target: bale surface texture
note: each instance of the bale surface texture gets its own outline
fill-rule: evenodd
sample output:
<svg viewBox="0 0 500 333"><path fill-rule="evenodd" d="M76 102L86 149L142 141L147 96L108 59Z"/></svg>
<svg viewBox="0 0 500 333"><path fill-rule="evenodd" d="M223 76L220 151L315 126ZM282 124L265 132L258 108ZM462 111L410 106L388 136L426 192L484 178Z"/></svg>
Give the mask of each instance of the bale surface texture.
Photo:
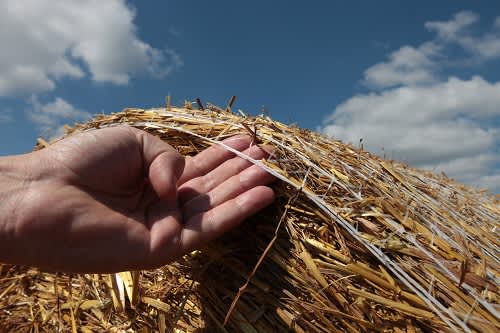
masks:
<svg viewBox="0 0 500 333"><path fill-rule="evenodd" d="M499 310L499 239L500 205L497 197L457 183L445 176L415 169L401 163L385 160L347 144L298 127L285 125L265 116L251 117L218 109L194 110L187 104L183 108L153 109L128 109L115 114L98 116L88 123L67 128L66 136L96 128L123 125L137 127L161 138L188 157L235 134L248 133L258 142L274 146L275 152L265 161L253 161L279 178L273 186L277 195L275 203L216 241L164 267L151 271L77 275L44 273L35 269L0 264L0 332L267 332L496 332L500 331ZM40 140L39 149L50 143Z"/></svg>

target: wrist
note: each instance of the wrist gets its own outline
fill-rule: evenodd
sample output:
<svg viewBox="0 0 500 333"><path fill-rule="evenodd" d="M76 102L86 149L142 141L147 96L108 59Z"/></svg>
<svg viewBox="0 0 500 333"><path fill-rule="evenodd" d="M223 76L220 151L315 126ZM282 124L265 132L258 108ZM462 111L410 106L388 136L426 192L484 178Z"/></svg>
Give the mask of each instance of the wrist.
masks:
<svg viewBox="0 0 500 333"><path fill-rule="evenodd" d="M35 178L30 167L30 154L0 157L0 262L9 262L14 255L14 246L16 242L16 230L25 209L26 198Z"/></svg>

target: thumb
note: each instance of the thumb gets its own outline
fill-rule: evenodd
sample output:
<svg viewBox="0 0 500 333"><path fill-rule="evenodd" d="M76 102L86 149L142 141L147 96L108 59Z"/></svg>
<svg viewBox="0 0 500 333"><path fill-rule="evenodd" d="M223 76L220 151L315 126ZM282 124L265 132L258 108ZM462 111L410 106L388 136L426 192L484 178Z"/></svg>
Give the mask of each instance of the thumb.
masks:
<svg viewBox="0 0 500 333"><path fill-rule="evenodd" d="M177 182L183 172L185 164L185 160L183 156L172 147L158 138L141 130L134 129L136 135L142 146L142 152L143 156L144 168L151 184L156 193L162 200L173 203L177 200Z"/></svg>

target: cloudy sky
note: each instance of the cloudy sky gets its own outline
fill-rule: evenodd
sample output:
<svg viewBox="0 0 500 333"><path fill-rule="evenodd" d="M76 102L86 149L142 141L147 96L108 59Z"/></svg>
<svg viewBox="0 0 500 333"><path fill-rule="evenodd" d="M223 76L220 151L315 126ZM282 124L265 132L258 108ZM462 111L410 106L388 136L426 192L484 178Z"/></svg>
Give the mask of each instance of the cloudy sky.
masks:
<svg viewBox="0 0 500 333"><path fill-rule="evenodd" d="M0 0L0 156L30 151L38 136L50 137L59 133L62 124L85 120L97 113L110 113L130 106L151 107L163 105L166 94L171 94L176 105L200 96L203 101L224 105L231 95L238 95L237 107L251 114L258 114L264 105L274 119L319 131L357 145L362 137L365 148L375 153L448 175L468 184L500 192L500 1L420 1L416 2L332 1L256 1L248 2L218 1L133 1L116 0L98 1Z"/></svg>

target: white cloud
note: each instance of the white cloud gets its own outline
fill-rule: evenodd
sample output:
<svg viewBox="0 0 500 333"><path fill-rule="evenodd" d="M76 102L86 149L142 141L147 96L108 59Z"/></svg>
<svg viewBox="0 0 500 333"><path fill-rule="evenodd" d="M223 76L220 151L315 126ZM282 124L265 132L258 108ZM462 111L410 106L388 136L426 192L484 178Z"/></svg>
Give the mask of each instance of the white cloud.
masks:
<svg viewBox="0 0 500 333"><path fill-rule="evenodd" d="M63 132L63 123L72 123L78 121L84 121L90 119L91 114L85 111L76 108L60 97L56 97L53 102L42 104L34 95L30 100L31 107L26 113L29 119L33 121L44 134L44 135L52 137L61 135Z"/></svg>
<svg viewBox="0 0 500 333"><path fill-rule="evenodd" d="M496 18L491 31L481 36L474 36L466 29L479 21L479 16L473 12L463 11L454 15L452 20L443 22L439 21L425 23L425 26L428 30L436 32L438 37L444 42L458 45L471 54L476 57L476 61L483 61L498 57L500 56L500 31L497 29L500 25L500 17Z"/></svg>
<svg viewBox="0 0 500 333"><path fill-rule="evenodd" d="M479 179L472 179L468 182L480 189L488 189L494 193L500 193L500 174L496 174L492 175L480 176Z"/></svg>
<svg viewBox="0 0 500 333"><path fill-rule="evenodd" d="M480 153L493 149L497 143L500 133L498 128L488 126L489 122L500 116L500 83L492 84L479 77L475 77L470 80L463 80L452 78L445 82L426 87L403 87L387 90L379 94L360 95L351 98L337 107L335 113L327 119L327 125L322 129L327 133L351 142L357 142L360 138L364 139L365 147L379 153L382 147L387 151L392 151L397 157L414 165L425 165Z"/></svg>
<svg viewBox="0 0 500 333"><path fill-rule="evenodd" d="M459 42L462 46L470 52L476 54L480 60L487 60L499 57L500 55L500 32L495 34L488 34L480 38L466 37L460 39Z"/></svg>
<svg viewBox="0 0 500 333"><path fill-rule="evenodd" d="M411 85L415 85L435 82L436 78L434 72L436 65L431 56L438 54L438 48L436 44L429 42L417 48L409 46L404 46L389 55L389 61L377 64L369 68L365 72L364 83L368 86L374 88L385 88L402 84Z"/></svg>
<svg viewBox="0 0 500 333"><path fill-rule="evenodd" d="M451 20L426 22L425 26L430 32L435 32L437 36L435 40L425 42L417 47L406 45L389 54L387 61L373 65L365 71L363 81L366 86L373 89L381 89L403 85L411 86L426 85L439 81L439 75L441 70L450 65L456 66L457 62L467 62L480 63L500 56L500 28L500 17L497 17L491 31L479 36L474 36L468 28L479 21L479 15L468 11L463 11L454 15ZM451 46L458 46L471 56L467 59L457 59L451 60L452 56L446 53L447 48Z"/></svg>
<svg viewBox="0 0 500 333"><path fill-rule="evenodd" d="M427 22L423 25L429 30L437 32L438 37L447 40L453 41L457 39L457 37L461 36L464 30L471 25L479 21L479 16L473 12L467 11L461 11L454 15L452 19L448 21L437 21Z"/></svg>
<svg viewBox="0 0 500 333"><path fill-rule="evenodd" d="M466 183L482 189L485 188L489 189L495 193L500 193L500 171L495 169L495 164L499 164L500 160L498 153L492 152L488 152L484 153L479 153L471 156L467 156L427 166L424 165L421 167L438 172L444 171L447 175Z"/></svg>
<svg viewBox="0 0 500 333"><path fill-rule="evenodd" d="M471 36L467 28L480 20L476 14L469 12L459 12L446 22L427 22L424 27L437 33L437 38L426 42L417 47L404 46L389 55L388 61L376 64L365 71L364 83L375 91L354 96L337 106L333 114L327 118L322 129L325 133L355 144L363 137L365 148L380 155L385 153L390 157L407 162L412 165L444 173L462 182L500 192L500 120L500 82L490 82L479 76L468 79L453 77L442 79L437 73L448 66L452 48L461 47L466 55L455 64L477 64L500 56L496 49L496 43L500 43L500 35L494 30L478 36ZM496 18L495 27L499 24L500 18Z"/></svg>
<svg viewBox="0 0 500 333"><path fill-rule="evenodd" d="M53 90L56 85L56 80L65 77L78 79L90 74L92 80L117 84L127 84L132 74L147 73L157 77L163 77L175 68L183 64L180 58L173 50L159 50L139 39L134 22L135 12L123 0L89 1L70 0L62 1L38 0L6 0L0 2L0 44L4 46L0 55L0 96L33 93Z"/></svg>

